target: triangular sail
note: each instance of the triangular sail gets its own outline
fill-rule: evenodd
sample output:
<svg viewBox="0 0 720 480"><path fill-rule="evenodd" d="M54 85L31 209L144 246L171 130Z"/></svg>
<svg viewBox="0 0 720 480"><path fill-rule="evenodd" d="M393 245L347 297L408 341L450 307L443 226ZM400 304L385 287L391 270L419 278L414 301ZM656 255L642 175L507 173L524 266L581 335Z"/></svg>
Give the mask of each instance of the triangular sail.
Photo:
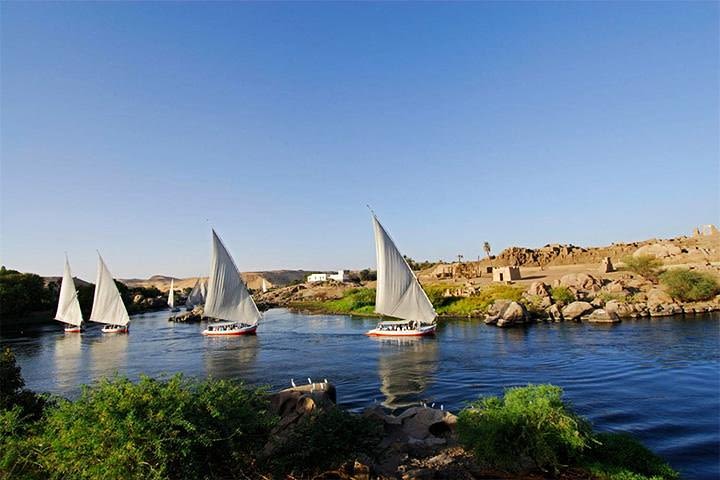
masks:
<svg viewBox="0 0 720 480"><path fill-rule="evenodd" d="M268 289L267 286L265 279L263 277L262 282L262 291L263 293L267 292Z"/></svg>
<svg viewBox="0 0 720 480"><path fill-rule="evenodd" d="M186 305L190 306L194 306L203 304L205 299L205 283L198 278L191 291L187 298Z"/></svg>
<svg viewBox="0 0 720 480"><path fill-rule="evenodd" d="M171 279L170 289L168 295L168 304L170 308L174 308L174 279Z"/></svg>
<svg viewBox="0 0 720 480"><path fill-rule="evenodd" d="M422 323L432 323L437 315L431 303L414 274L390 237L374 215L373 220L376 247L377 265L377 282L375 311L382 315L408 320L418 321Z"/></svg>
<svg viewBox="0 0 720 480"><path fill-rule="evenodd" d="M240 322L251 325L256 324L261 316L233 260L220 239L213 229L212 236L212 248L210 273L204 310L205 316L234 322Z"/></svg>
<svg viewBox="0 0 720 480"><path fill-rule="evenodd" d="M111 274L100 255L98 253L98 270L95 284L95 288L92 311L90 317L90 321L107 324L123 326L129 324L129 317L126 309L116 285Z"/></svg>
<svg viewBox="0 0 720 480"><path fill-rule="evenodd" d="M83 320L76 289L74 283L71 272L69 262L66 258L59 298L57 311L55 317L56 320L72 325L80 326Z"/></svg>

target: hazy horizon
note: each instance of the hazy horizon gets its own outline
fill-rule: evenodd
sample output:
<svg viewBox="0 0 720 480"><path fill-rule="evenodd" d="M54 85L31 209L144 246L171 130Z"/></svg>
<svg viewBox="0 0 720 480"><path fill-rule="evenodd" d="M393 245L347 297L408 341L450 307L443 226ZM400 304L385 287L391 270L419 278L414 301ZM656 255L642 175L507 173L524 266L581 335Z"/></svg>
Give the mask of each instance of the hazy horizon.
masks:
<svg viewBox="0 0 720 480"><path fill-rule="evenodd" d="M588 246L690 235L694 227L720 218L718 4L714 2L672 3L269 3L0 3L1 199L0 263L12 269L60 276L66 251L75 275L92 282L99 248L115 278L146 278L155 274L185 277L207 274L212 224L243 271L290 269L319 270L372 268L375 256L368 202L404 253L417 260L476 258L487 240L496 254L508 246L538 247L552 242Z"/></svg>

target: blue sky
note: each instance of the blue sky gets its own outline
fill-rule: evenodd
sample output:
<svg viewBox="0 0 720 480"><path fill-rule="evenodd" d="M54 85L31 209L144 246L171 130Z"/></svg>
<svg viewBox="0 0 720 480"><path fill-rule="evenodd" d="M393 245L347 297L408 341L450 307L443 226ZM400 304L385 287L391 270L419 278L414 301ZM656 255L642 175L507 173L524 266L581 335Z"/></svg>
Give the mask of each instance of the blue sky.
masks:
<svg viewBox="0 0 720 480"><path fill-rule="evenodd" d="M93 278L98 248L117 277L142 277L157 273L185 276L207 273L211 224L219 232L242 270L374 266L372 231L366 203L371 204L403 252L417 259L450 259L460 252L468 259L482 253L482 242L488 240L496 251L511 245L535 247L555 242L594 245L686 234L697 224L716 222L719 216L718 4L713 2L637 3L302 3L1 3L1 254L6 266L48 275L61 273L65 250L78 276Z"/></svg>

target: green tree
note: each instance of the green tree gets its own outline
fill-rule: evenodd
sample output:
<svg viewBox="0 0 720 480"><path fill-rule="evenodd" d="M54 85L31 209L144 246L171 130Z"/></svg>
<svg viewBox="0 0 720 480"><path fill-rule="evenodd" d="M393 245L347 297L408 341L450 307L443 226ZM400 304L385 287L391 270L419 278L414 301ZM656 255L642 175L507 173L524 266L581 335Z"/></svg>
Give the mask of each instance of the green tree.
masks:
<svg viewBox="0 0 720 480"><path fill-rule="evenodd" d="M673 298L684 302L709 300L720 292L720 287L716 278L709 273L692 271L687 269L673 269L665 272L660 275L660 281L668 292Z"/></svg>
<svg viewBox="0 0 720 480"><path fill-rule="evenodd" d="M627 256L622 259L627 269L653 282L657 282L662 262L653 255L641 255L637 256Z"/></svg>
<svg viewBox="0 0 720 480"><path fill-rule="evenodd" d="M490 258L491 248L489 242L485 241L483 245L483 249L487 257Z"/></svg>
<svg viewBox="0 0 720 480"><path fill-rule="evenodd" d="M35 274L23 273L13 270L8 270L3 266L0 270L0 316L16 316L43 309L49 307L50 303L43 279L39 276Z"/></svg>

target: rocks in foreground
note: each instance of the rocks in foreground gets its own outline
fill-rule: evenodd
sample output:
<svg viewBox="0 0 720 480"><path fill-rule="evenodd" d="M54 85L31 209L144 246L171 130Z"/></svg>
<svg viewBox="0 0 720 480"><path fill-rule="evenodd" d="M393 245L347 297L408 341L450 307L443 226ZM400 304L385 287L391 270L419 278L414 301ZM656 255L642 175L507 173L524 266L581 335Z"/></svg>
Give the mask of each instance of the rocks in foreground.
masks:
<svg viewBox="0 0 720 480"><path fill-rule="evenodd" d="M507 300L497 300L488 308L488 315L485 320L485 324L492 324L501 327L506 327L528 323L530 318L526 307L518 302Z"/></svg>

